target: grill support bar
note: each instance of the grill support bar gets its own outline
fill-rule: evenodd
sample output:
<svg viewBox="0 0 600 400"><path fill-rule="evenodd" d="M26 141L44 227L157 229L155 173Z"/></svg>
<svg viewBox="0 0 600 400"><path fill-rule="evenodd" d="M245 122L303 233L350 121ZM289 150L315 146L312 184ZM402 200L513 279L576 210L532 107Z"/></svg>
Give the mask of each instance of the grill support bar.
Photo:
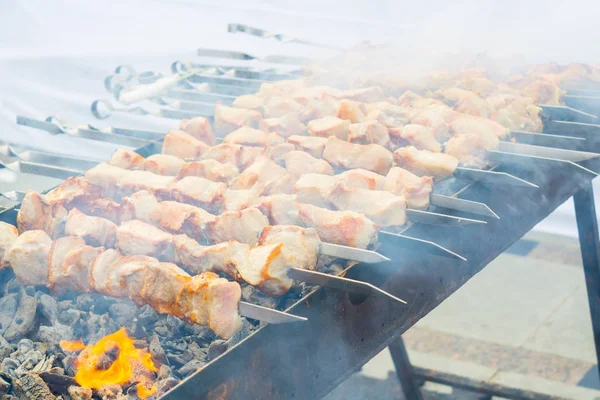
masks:
<svg viewBox="0 0 600 400"><path fill-rule="evenodd" d="M587 182L584 187L573 195L582 258L585 276L588 299L591 316L597 360L600 365L600 249L598 225L594 200L593 187L591 182Z"/></svg>
<svg viewBox="0 0 600 400"><path fill-rule="evenodd" d="M491 396L498 396L515 400L536 399L554 399L555 397L543 395L539 393L506 387L494 383L477 381L456 375L418 368L411 365L402 337L398 336L389 346L390 351L402 390L407 400L423 400L420 388L420 382L429 381L438 383ZM580 190L573 195L577 225L585 277L595 343L597 361L600 366L600 239L594 199L592 181L587 181Z"/></svg>

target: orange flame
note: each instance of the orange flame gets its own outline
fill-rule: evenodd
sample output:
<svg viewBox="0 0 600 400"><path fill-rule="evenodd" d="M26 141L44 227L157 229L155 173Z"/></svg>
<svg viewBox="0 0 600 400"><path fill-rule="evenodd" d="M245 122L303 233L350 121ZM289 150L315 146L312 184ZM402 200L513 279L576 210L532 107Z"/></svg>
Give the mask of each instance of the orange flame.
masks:
<svg viewBox="0 0 600 400"><path fill-rule="evenodd" d="M117 384L121 385L133 381L140 381L145 376L134 376L135 368L140 366L148 371L157 372L156 368L149 353L144 350L135 348L133 339L126 334L125 327L100 339L96 344L85 346L80 342L60 342L65 351L77 351L84 347L84 351L79 354L76 364L77 368L75 379L80 386L94 389L98 389L105 385ZM107 366L101 365L109 353L116 358ZM147 390L144 386L146 397L151 394L153 389ZM138 393L140 389L138 384Z"/></svg>
<svg viewBox="0 0 600 400"><path fill-rule="evenodd" d="M153 385L149 390L143 383L139 383L137 386L137 394L141 399L145 399L149 396L155 393L157 389L155 385Z"/></svg>
<svg viewBox="0 0 600 400"><path fill-rule="evenodd" d="M64 341L60 341L60 346L64 351L73 352L84 350L87 346L80 341L72 341L62 340Z"/></svg>

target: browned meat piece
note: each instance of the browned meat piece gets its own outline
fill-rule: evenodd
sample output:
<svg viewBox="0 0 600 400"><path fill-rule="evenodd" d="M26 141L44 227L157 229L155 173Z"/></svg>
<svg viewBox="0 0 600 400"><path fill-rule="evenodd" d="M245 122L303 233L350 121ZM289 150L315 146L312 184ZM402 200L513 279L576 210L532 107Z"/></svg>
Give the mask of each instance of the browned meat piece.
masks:
<svg viewBox="0 0 600 400"><path fill-rule="evenodd" d="M284 159L286 155L290 152L295 150L295 146L293 144L285 142L277 145L269 147L267 153L269 158L270 158L274 161L280 165L284 165Z"/></svg>
<svg viewBox="0 0 600 400"><path fill-rule="evenodd" d="M69 237L52 242L46 233L39 230L26 232L15 239L8 254L8 260L17 278L25 285L47 285L54 286L53 290L70 289L95 292L115 297L130 298L140 306L147 304L155 308L158 312L171 314L188 322L207 325L223 338L228 339L238 330L241 324L238 307L241 296L241 289L238 283L228 281L213 273L208 272L192 277L174 264L158 262L155 258L143 256L122 257L116 250L86 247L82 239ZM52 281L48 279L52 267Z"/></svg>
<svg viewBox="0 0 600 400"><path fill-rule="evenodd" d="M306 173L316 173L330 175L334 174L333 168L326 161L312 157L310 154L302 151L291 151L284 156L286 170L291 174L299 176Z"/></svg>
<svg viewBox="0 0 600 400"><path fill-rule="evenodd" d="M284 194L291 194L294 186L298 179L298 175L287 173L284 176L276 180L272 180L268 182L264 185L264 189L261 194L265 195Z"/></svg>
<svg viewBox="0 0 600 400"><path fill-rule="evenodd" d="M293 193L298 196L298 201L302 203L306 203L315 205L326 208L331 206L331 191L336 182L336 178L334 176L310 173L303 175L298 179L293 188Z"/></svg>
<svg viewBox="0 0 600 400"><path fill-rule="evenodd" d="M94 258L105 249L92 247L86 245L83 239L72 236L68 236L60 239L53 242L50 250L47 269L48 277L48 282L47 286L51 289L53 293L58 295L64 293L67 289L71 289L87 293L94 291L90 284L90 272L89 268Z"/></svg>
<svg viewBox="0 0 600 400"><path fill-rule="evenodd" d="M118 250L124 255L144 255L153 257L170 262L178 262L172 241L172 235L157 228L151 225L138 220L126 221L118 227L116 233L116 241Z"/></svg>
<svg viewBox="0 0 600 400"><path fill-rule="evenodd" d="M103 197L103 188L94 184L83 177L69 177L60 185L45 195L45 200L53 206L59 204L67 208L82 203L87 203L93 200Z"/></svg>
<svg viewBox="0 0 600 400"><path fill-rule="evenodd" d="M254 186L249 189L243 189L237 190L233 189L229 189L225 191L224 199L223 204L223 211L237 211L245 209L252 206L258 199L264 190L260 185L258 186Z"/></svg>
<svg viewBox="0 0 600 400"><path fill-rule="evenodd" d="M230 187L232 189L238 190L245 189L249 189L255 186L262 186L271 181L280 179L286 174L286 170L274 162L266 158L261 158L256 161L231 182Z"/></svg>
<svg viewBox="0 0 600 400"><path fill-rule="evenodd" d="M493 140L490 136L495 136L498 138L503 138L509 134L509 129L493 121L488 119L475 117L463 114L456 113L447 118L451 129L452 133L475 133L480 135L487 140Z"/></svg>
<svg viewBox="0 0 600 400"><path fill-rule="evenodd" d="M210 146L215 145L215 136L212 130L210 122L207 118L201 117L195 117L189 120L184 120L180 122L179 130L187 133L199 140Z"/></svg>
<svg viewBox="0 0 600 400"><path fill-rule="evenodd" d="M263 120L260 125L260 129L267 132L275 133L280 136L286 138L293 135L305 135L307 131L307 127L301 121L296 113L289 113L277 118L268 118Z"/></svg>
<svg viewBox="0 0 600 400"><path fill-rule="evenodd" d="M262 155L267 156L269 151L265 148L222 143L207 150L200 159L203 160L207 160L212 159L224 163L232 164L238 167L240 171L244 170L246 168Z"/></svg>
<svg viewBox="0 0 600 400"><path fill-rule="evenodd" d="M333 136L343 140L347 140L350 127L350 121L334 117L324 117L324 118L313 120L308 123L307 127L311 136L327 138Z"/></svg>
<svg viewBox="0 0 600 400"><path fill-rule="evenodd" d="M346 170L349 169L361 168L384 175L387 173L392 165L392 153L380 145L374 144L365 145L355 144L341 140L335 137L330 137L327 142L323 154L323 159L329 162L332 167Z"/></svg>
<svg viewBox="0 0 600 400"><path fill-rule="evenodd" d="M152 211L147 216L147 218L140 218L141 220L149 222L156 226L169 232L176 233L195 232L207 223L214 220L215 216L200 208L188 204L171 201L163 201L156 204Z"/></svg>
<svg viewBox="0 0 600 400"><path fill-rule="evenodd" d="M349 246L366 249L376 241L377 231L375 224L363 215L350 211L333 211L307 204L299 204L299 214L304 226L313 227L317 230L318 235L323 242Z"/></svg>
<svg viewBox="0 0 600 400"><path fill-rule="evenodd" d="M353 100L367 103L372 102L383 101L387 97L381 87L377 86L371 86L371 87L355 89L344 90L341 97Z"/></svg>
<svg viewBox="0 0 600 400"><path fill-rule="evenodd" d="M202 141L185 132L176 130L172 130L167 133L164 139L162 147L162 154L174 156L185 160L186 159L192 160L199 159L200 157L210 146Z"/></svg>
<svg viewBox="0 0 600 400"><path fill-rule="evenodd" d="M278 226L269 226L265 227L260 236L258 243L260 245L281 243L284 245L282 249L283 255L286 258L288 267L311 270L316 269L320 245L321 242L316 230L313 228L303 228L298 226L288 225L280 225Z"/></svg>
<svg viewBox="0 0 600 400"><path fill-rule="evenodd" d="M543 105L554 105L556 106L561 105L562 97L567 93L562 90L555 84L551 82L538 80L530 84L522 90L523 95L532 98L536 104Z"/></svg>
<svg viewBox="0 0 600 400"><path fill-rule="evenodd" d="M336 113L336 117L343 120L348 120L352 123L359 123L364 121L368 112L364 104L347 99L342 99L337 107Z"/></svg>
<svg viewBox="0 0 600 400"><path fill-rule="evenodd" d="M397 167L392 167L387 175L382 189L403 197L406 199L408 207L414 209L427 209L430 202L430 195L433 190L433 179L427 176L419 177L404 169Z"/></svg>
<svg viewBox="0 0 600 400"><path fill-rule="evenodd" d="M251 146L267 146L279 144L284 142L284 138L277 134L263 131L256 129L244 126L230 133L223 139L223 143L244 145Z"/></svg>
<svg viewBox="0 0 600 400"><path fill-rule="evenodd" d="M487 147L491 146L479 135L475 134L457 134L450 139L446 144L445 153L450 155L459 160L460 164L467 167L482 168L488 164L485 160L485 151L496 149L498 145L498 142L490 148Z"/></svg>
<svg viewBox="0 0 600 400"><path fill-rule="evenodd" d="M202 246L196 240L192 239L186 235L176 235L173 240L177 253L182 265L195 274L199 274L205 272L222 272L232 277L237 280L241 279L238 269L242 264L247 263L250 250L250 246L246 244L235 241L229 241L220 243L210 246Z"/></svg>
<svg viewBox="0 0 600 400"><path fill-rule="evenodd" d="M262 114L264 109L265 99L264 97L252 94L247 95L242 95L237 97L232 103L232 107L239 108L256 111Z"/></svg>
<svg viewBox="0 0 600 400"><path fill-rule="evenodd" d="M183 159L174 156L161 154L156 154L146 158L141 169L150 172L160 175L169 176L176 176L181 167L185 163Z"/></svg>
<svg viewBox="0 0 600 400"><path fill-rule="evenodd" d="M257 242L260 233L269 223L266 217L256 208L249 208L238 211L225 212L219 215L212 221L207 224L203 236L195 239L200 241L204 238L208 238L211 241L216 243L234 240L254 246Z"/></svg>
<svg viewBox="0 0 600 400"><path fill-rule="evenodd" d="M348 137L348 141L357 144L378 144L387 148L390 144L390 136L386 127L378 122L373 120L369 120L361 123L354 123L350 125L350 129Z"/></svg>
<svg viewBox="0 0 600 400"><path fill-rule="evenodd" d="M48 235L42 230L32 230L23 233L16 238L12 244L5 258L12 268L18 280L25 285L36 286L44 286L48 284L48 262L52 241Z"/></svg>
<svg viewBox="0 0 600 400"><path fill-rule="evenodd" d="M129 195L142 190L148 191L156 195L167 192L174 181L176 177L158 175L145 171L129 171L118 181L118 187L122 195Z"/></svg>
<svg viewBox="0 0 600 400"><path fill-rule="evenodd" d="M331 102L324 100L319 99L317 100L311 99L306 101L306 104L303 109L299 111L298 116L299 120L303 123L306 124L311 121L316 119L328 117L335 117L336 113L336 108Z"/></svg>
<svg viewBox="0 0 600 400"><path fill-rule="evenodd" d="M85 240L88 244L95 246L110 247L115 247L116 239L117 226L112 222L104 218L86 215L76 209L71 209L66 220L65 231L67 235L80 237Z"/></svg>
<svg viewBox="0 0 600 400"><path fill-rule="evenodd" d="M409 144L421 150L427 150L433 152L441 152L441 144L436 139L432 129L422 125L411 124L396 128L390 128L388 131L395 149L406 144Z"/></svg>
<svg viewBox="0 0 600 400"><path fill-rule="evenodd" d="M147 220L158 204L158 200L156 198L151 192L142 190L137 192L133 194L129 197L123 199L121 203L121 207L126 209L128 215L131 208L133 211L134 218L126 219L125 221L132 219L136 219Z"/></svg>
<svg viewBox="0 0 600 400"><path fill-rule="evenodd" d="M263 114L265 118L278 118L290 113L296 113L302 109L302 105L296 102L294 99L285 97L276 96L271 98L265 103Z"/></svg>
<svg viewBox="0 0 600 400"><path fill-rule="evenodd" d="M144 158L140 155L134 151L126 149L117 149L113 154L111 158L108 163L110 165L124 169L130 170L143 169Z"/></svg>
<svg viewBox="0 0 600 400"><path fill-rule="evenodd" d="M324 150L327 139L319 137L303 136L293 135L288 138L286 142L293 144L296 148L298 150L306 152L316 158L321 158Z"/></svg>
<svg viewBox="0 0 600 400"><path fill-rule="evenodd" d="M330 202L339 210L346 210L361 213L379 226L401 226L406 224L406 201L403 197L395 195L389 192L385 191L362 189L352 189L344 188L343 185L336 185L330 192Z"/></svg>
<svg viewBox="0 0 600 400"><path fill-rule="evenodd" d="M278 195L264 196L259 199L255 206L267 217L271 225L302 225L299 214L298 197L297 195L279 194Z"/></svg>
<svg viewBox="0 0 600 400"><path fill-rule="evenodd" d="M398 149L394 153L394 161L401 167L406 169L419 176L432 176L436 178L444 178L453 174L458 165L458 161L455 157L442 153L435 153L425 150L419 150L411 146Z"/></svg>
<svg viewBox="0 0 600 400"><path fill-rule="evenodd" d="M118 183L129 171L123 168L104 163L101 163L85 172L84 178L93 184L103 188L103 194L108 197L117 197Z"/></svg>
<svg viewBox="0 0 600 400"><path fill-rule="evenodd" d="M177 179L181 179L188 176L202 177L212 181L228 183L239 175L239 170L234 164L226 163L222 163L218 161L210 159L190 162L182 165L177 174Z"/></svg>
<svg viewBox="0 0 600 400"><path fill-rule="evenodd" d="M229 133L243 126L247 126L255 128L257 129L262 119L262 114L256 111L239 108L228 107L217 104L215 108L214 125L216 132L221 135Z"/></svg>
<svg viewBox="0 0 600 400"><path fill-rule="evenodd" d="M335 176L336 180L336 183L342 184L346 188L355 189L383 190L385 181L385 177L379 174L362 169L351 169Z"/></svg>
<svg viewBox="0 0 600 400"><path fill-rule="evenodd" d="M126 197L119 202L117 202L109 198L103 198L95 200L88 206L83 208L87 214L108 219L118 224L136 218L134 205L130 198Z"/></svg>
<svg viewBox="0 0 600 400"><path fill-rule="evenodd" d="M18 236L18 231L16 227L7 223L0 221L0 269L4 268L8 263L8 253L12 245Z"/></svg>
<svg viewBox="0 0 600 400"><path fill-rule="evenodd" d="M174 183L169 189L170 196L173 200L191 204L207 209L209 211L218 212L221 208L222 203L227 185L224 183L213 182L201 177L186 177Z"/></svg>
<svg viewBox="0 0 600 400"><path fill-rule="evenodd" d="M22 233L26 231L38 230L49 231L51 227L53 215L52 207L44 198L41 194L33 191L27 191L21 203L20 209L17 215L17 224L18 230Z"/></svg>
<svg viewBox="0 0 600 400"><path fill-rule="evenodd" d="M487 118L492 114L494 110L492 106L487 102L479 96L473 95L461 99L454 105L453 110L457 112L478 117Z"/></svg>

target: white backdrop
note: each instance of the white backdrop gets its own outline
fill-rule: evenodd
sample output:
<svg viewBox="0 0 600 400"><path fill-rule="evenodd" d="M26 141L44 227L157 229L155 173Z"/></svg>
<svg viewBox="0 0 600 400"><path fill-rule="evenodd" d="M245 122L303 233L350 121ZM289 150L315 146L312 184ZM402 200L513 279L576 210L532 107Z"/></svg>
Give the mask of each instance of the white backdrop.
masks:
<svg viewBox="0 0 600 400"><path fill-rule="evenodd" d="M167 73L173 60L198 60L194 50L199 47L239 50L258 55L283 54L320 56L324 53L309 47L227 33L227 23L238 22L315 41L344 47L366 40L394 43L405 49L406 57L415 58L417 54L443 59L447 53L485 53L501 57L518 57L527 61L600 62L597 44L600 40L600 32L596 24L600 9L599 2L546 0L525 2L512 0L502 2L469 0L458 2L434 1L416 2L347 0L343 1L309 0L253 1L230 0L222 1L154 0L90 1L0 0L0 140L43 148L57 153L82 154L91 158L105 159L112 153L114 146L57 136L17 126L14 121L17 114L40 118L51 115L58 116L71 123L139 127L162 130L176 126L176 121L147 117L118 116L104 121L95 120L89 111L90 102L98 98L110 98L103 86L103 79L119 64L132 64L138 71L155 70ZM572 203L567 202L536 229L576 236ZM0 181L0 190L6 190L6 184Z"/></svg>

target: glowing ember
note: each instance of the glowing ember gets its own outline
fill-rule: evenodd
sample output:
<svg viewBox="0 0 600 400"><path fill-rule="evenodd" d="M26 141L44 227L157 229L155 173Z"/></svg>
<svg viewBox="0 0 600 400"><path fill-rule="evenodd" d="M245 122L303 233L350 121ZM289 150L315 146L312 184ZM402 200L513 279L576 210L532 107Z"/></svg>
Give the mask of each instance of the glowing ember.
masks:
<svg viewBox="0 0 600 400"><path fill-rule="evenodd" d="M137 392L138 396L142 399L144 399L156 392L157 388L154 384L149 390L143 383L141 383L137 385Z"/></svg>
<svg viewBox="0 0 600 400"><path fill-rule="evenodd" d="M98 389L105 385L117 384L122 385L129 382L144 382L137 386L139 397L144 398L155 392L156 388L147 389L145 385L149 371L153 372L157 371L149 353L144 350L135 348L133 340L126 333L125 328L121 328L116 332L100 339L96 344L85 346L82 342L61 341L61 347L66 351L74 351L83 350L79 355L76 363L77 371L75 378L79 385L87 388Z"/></svg>

